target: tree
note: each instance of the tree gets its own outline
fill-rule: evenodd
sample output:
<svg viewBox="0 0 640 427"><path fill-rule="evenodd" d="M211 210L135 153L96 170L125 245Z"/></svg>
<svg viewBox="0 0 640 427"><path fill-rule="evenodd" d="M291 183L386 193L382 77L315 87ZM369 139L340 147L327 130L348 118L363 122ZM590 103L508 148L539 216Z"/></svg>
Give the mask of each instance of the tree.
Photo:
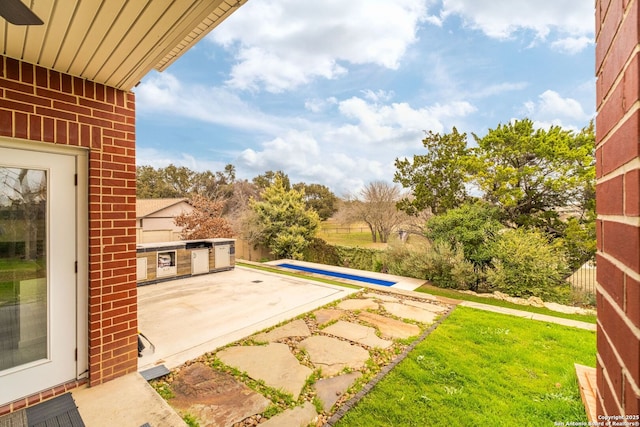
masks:
<svg viewBox="0 0 640 427"><path fill-rule="evenodd" d="M282 176L276 176L272 184L261 192L261 202L254 199L250 200L250 206L253 212L253 222L257 228L253 238L258 242L270 248L274 255L280 258L302 259L304 250L319 228L319 218L317 212L306 208L304 200L304 193L293 189L286 189Z"/></svg>
<svg viewBox="0 0 640 427"><path fill-rule="evenodd" d="M232 191L231 187L235 179L235 169L233 165L229 164L225 166L224 171L213 172L209 171L195 172L184 166L178 167L172 164L164 168L155 169L151 166L137 166L136 171L137 189L136 193L138 198L166 198L189 197L193 194L200 194L211 200L217 200L229 198Z"/></svg>
<svg viewBox="0 0 640 427"><path fill-rule="evenodd" d="M274 184L276 180L280 180L283 187L287 191L291 189L290 181L288 175L282 171L268 171L263 174L257 176L253 178L253 183L257 186L262 190L266 189Z"/></svg>
<svg viewBox="0 0 640 427"><path fill-rule="evenodd" d="M194 207L194 211L187 213L182 213L175 217L174 221L177 226L184 227L180 238L185 240L202 239L221 237L233 237L233 232L231 226L227 220L221 216L224 202L211 200L201 195L193 195L189 203Z"/></svg>
<svg viewBox="0 0 640 427"><path fill-rule="evenodd" d="M397 209L397 204L401 197L401 193L400 188L382 181L375 181L366 185L364 189L360 192L359 198L345 202L346 214L343 214L350 222L361 221L365 222L370 230L373 242L377 242L378 238L383 243L388 242L389 237L396 228L407 220L407 215Z"/></svg>
<svg viewBox="0 0 640 427"><path fill-rule="evenodd" d="M171 198L182 197L182 195L177 192L176 189L167 182L163 169L156 169L151 166L136 166L136 196L141 199L162 198Z"/></svg>
<svg viewBox="0 0 640 427"><path fill-rule="evenodd" d="M231 222L236 235L241 235L245 236L250 234L251 223L246 221L247 215L251 212L250 203L250 199L259 199L260 192L257 186L247 180L235 180L232 185L232 192L230 197L226 200L224 213L226 218Z"/></svg>
<svg viewBox="0 0 640 427"><path fill-rule="evenodd" d="M235 171L235 167L228 163L225 167L224 171L218 171L214 173L210 171L206 171L198 173L194 173L192 177L192 189L194 193L202 195L211 200L226 200L230 198L233 192L233 184L236 178Z"/></svg>
<svg viewBox="0 0 640 427"><path fill-rule="evenodd" d="M505 217L505 222L512 226L534 226L556 234L560 234L558 208L576 207L583 211L592 208L593 188L595 177L595 143L593 122L576 135L573 131L564 130L558 126L552 126L547 130L534 128L532 120L524 119L490 129L486 136L481 138L473 135L479 147L473 149L474 156L468 163L472 176L472 180L483 193L485 199L500 207Z"/></svg>
<svg viewBox="0 0 640 427"><path fill-rule="evenodd" d="M433 242L445 242L454 248L459 245L462 247L465 259L471 262L476 266L482 268L489 264L492 258L491 245L493 241L503 227L499 220L499 210L487 204L480 201L474 203L467 203L457 208L451 209L445 213L431 217L427 222L425 234L428 239Z"/></svg>
<svg viewBox="0 0 640 427"><path fill-rule="evenodd" d="M421 155L414 155L412 162L408 159L395 159L395 165L397 169L393 181L402 185L402 187L411 189L412 198L405 197L399 202L398 207L409 214L414 214L429 208L434 215L459 206L466 198L464 160L468 154L466 133L460 134L454 126L451 133L442 135L429 131L422 142L428 153Z"/></svg>
<svg viewBox="0 0 640 427"><path fill-rule="evenodd" d="M312 184L298 183L293 186L293 188L299 191L303 190L306 206L310 209L314 209L318 214L321 220L326 220L332 216L337 210L338 199L332 191L326 186L319 184Z"/></svg>

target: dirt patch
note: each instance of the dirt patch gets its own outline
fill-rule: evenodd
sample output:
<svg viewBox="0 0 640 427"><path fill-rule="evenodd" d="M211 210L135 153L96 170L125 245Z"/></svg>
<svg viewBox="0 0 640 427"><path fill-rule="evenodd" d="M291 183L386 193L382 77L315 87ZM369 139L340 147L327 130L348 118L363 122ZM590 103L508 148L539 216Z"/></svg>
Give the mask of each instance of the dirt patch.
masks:
<svg viewBox="0 0 640 427"><path fill-rule="evenodd" d="M200 420L207 420L207 425L224 426L232 425L252 416L264 412L271 402L261 395L255 392L229 374L213 370L203 363L195 363L178 371L171 386L176 396L169 400L170 404L184 414L189 414Z"/></svg>

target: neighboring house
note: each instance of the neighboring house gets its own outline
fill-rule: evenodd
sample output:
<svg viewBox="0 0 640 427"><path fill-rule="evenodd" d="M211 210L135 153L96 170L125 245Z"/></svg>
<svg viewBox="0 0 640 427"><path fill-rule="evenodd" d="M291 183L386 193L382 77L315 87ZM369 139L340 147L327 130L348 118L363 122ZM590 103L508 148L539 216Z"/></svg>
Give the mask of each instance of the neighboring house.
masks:
<svg viewBox="0 0 640 427"><path fill-rule="evenodd" d="M169 199L137 199L136 204L136 213L137 243L150 243L179 240L182 227L176 226L174 221L175 217L183 213L189 213L193 211L193 207L186 198L173 198Z"/></svg>
<svg viewBox="0 0 640 427"><path fill-rule="evenodd" d="M172 1L144 0L60 0L27 2L44 25L17 26L0 18L0 213L3 230L0 275L0 415L31 405L83 384L95 386L137 370L136 206L135 123L135 97L131 90L152 69L162 71L246 1L242 0Z"/></svg>

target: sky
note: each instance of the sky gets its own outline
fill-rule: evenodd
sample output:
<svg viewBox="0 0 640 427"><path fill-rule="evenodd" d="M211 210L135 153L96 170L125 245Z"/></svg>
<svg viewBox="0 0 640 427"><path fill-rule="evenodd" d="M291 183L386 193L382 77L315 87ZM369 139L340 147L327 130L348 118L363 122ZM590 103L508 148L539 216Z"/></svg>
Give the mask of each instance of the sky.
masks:
<svg viewBox="0 0 640 427"><path fill-rule="evenodd" d="M325 184L339 197L354 196L367 184L374 181L393 183L396 159L425 153L422 143L426 130L446 134L454 127L460 132L483 137L489 130L516 119L530 118L540 129L555 125L579 132L595 115L595 54L593 1L579 0L353 0L347 1L249 0L164 72L151 71L134 90L137 102L137 164L159 168L172 164L196 171L222 171L227 163L235 165L237 178L250 179L265 172L281 170L294 182Z"/></svg>

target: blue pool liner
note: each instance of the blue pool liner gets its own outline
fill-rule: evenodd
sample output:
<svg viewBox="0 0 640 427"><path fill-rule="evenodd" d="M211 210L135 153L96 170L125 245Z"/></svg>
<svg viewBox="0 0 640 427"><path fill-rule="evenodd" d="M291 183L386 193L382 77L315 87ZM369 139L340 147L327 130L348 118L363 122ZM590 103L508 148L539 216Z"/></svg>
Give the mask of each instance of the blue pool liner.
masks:
<svg viewBox="0 0 640 427"><path fill-rule="evenodd" d="M393 285L398 282L395 282L373 278L360 276L356 275L337 272L333 271L301 266L293 264L286 263L278 264L279 268L280 267L301 271L329 276L368 283L373 284L384 286L388 287Z"/></svg>

